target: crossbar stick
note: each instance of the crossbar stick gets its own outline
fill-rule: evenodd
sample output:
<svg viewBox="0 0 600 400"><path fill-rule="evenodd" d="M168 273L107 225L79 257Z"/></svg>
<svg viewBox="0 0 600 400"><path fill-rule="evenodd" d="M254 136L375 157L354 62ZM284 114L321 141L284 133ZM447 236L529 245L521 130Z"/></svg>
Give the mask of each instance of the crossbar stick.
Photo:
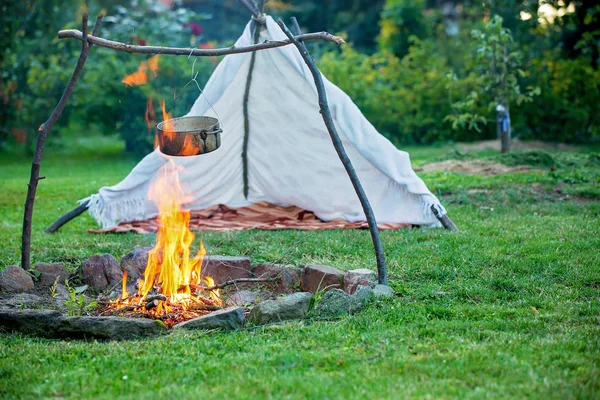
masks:
<svg viewBox="0 0 600 400"><path fill-rule="evenodd" d="M233 46L228 48L212 49L184 48L180 48L157 46L143 46L127 44L98 37L92 34L87 36L87 41L91 44L129 53L148 54L163 54L174 55L197 56L220 56L250 52L286 46L292 44L291 40L277 41L266 41L262 43L252 45L237 47ZM298 36L299 40L307 41L314 40L324 40L339 44L346 43L342 37L333 35L327 32L319 32L305 34ZM70 30L62 30L58 32L58 38L61 39L71 38L79 40L83 40L83 35L81 31L72 29Z"/></svg>
<svg viewBox="0 0 600 400"><path fill-rule="evenodd" d="M367 220L371 235L377 260L378 276L378 280L380 284L387 284L387 270L383 248L379 232L374 214L357 174L344 148L339 136L329 109L325 88L321 74L314 60L310 55L305 45L300 36L294 36L280 18L277 23L289 39L297 48L313 76L318 95L320 111L336 151L345 169L348 174L359 199ZM293 22L295 26L298 26L297 22Z"/></svg>

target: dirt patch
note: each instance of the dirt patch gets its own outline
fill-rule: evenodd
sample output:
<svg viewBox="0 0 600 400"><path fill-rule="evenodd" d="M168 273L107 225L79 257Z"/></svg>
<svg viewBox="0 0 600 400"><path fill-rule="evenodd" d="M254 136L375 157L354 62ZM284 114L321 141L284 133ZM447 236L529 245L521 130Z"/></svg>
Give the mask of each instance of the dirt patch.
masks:
<svg viewBox="0 0 600 400"><path fill-rule="evenodd" d="M420 172L455 172L459 173L489 176L499 175L509 173L532 171L530 167L521 165L519 166L509 166L498 163L493 163L481 161L471 161L448 160L440 162L432 163L416 168L415 171Z"/></svg>
<svg viewBox="0 0 600 400"><path fill-rule="evenodd" d="M532 141L522 141L513 139L511 146L513 150L533 150L556 151L568 151L572 152L581 150L581 146L576 146L558 143L550 143L536 140ZM466 151L479 151L488 149L500 151L501 147L500 140L488 140L486 141L481 141L470 143L459 143L459 149Z"/></svg>

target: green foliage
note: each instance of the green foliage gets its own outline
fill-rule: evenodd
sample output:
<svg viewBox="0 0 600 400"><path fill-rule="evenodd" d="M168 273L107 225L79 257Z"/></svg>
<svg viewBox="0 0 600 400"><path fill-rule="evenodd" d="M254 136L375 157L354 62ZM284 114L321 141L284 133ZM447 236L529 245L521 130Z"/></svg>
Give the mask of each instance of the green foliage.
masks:
<svg viewBox="0 0 600 400"><path fill-rule="evenodd" d="M523 102L533 102L533 97L540 94L539 87L528 86L524 93L519 82L519 77L525 76L525 72L521 69L523 54L515 48L511 32L502 26L502 17L494 16L481 30L475 29L471 31L473 54L472 66L467 65L467 72L470 68L475 77L477 87L465 97L453 103L453 113L446 116L446 120L452 122L453 129L473 129L480 132L480 125L489 122L486 117L478 113L478 108L482 109L482 104L488 103L487 114L492 113L499 104L507 109L512 102L520 106ZM456 86L465 85L471 86L472 82L468 81L464 82L453 73L448 75L450 80L449 89L452 101L452 91Z"/></svg>
<svg viewBox="0 0 600 400"><path fill-rule="evenodd" d="M387 0L383 9L380 22L381 29L378 38L378 42L381 49L385 49L391 51L398 57L402 57L408 54L411 43L411 38L414 36L420 39L425 39L431 35L430 21L424 16L425 8L425 0Z"/></svg>
<svg viewBox="0 0 600 400"><path fill-rule="evenodd" d="M420 0L332 1L323 2L278 0L267 3L268 13L284 16L297 15L304 31L346 32L351 45L340 49L329 43L312 42L311 51L326 75L348 93L375 127L397 143L424 143L486 139L495 137L492 105L505 100L511 105L512 135L524 139L590 143L600 140L600 85L600 70L598 66L599 8L592 2L565 3L557 0L547 0L544 4L559 11L551 23L536 15L539 3L503 0L484 3L443 3ZM62 93L77 58L80 45L76 40L57 40L55 31L65 28L79 28L81 13L87 9L78 2L50 0L34 1L7 0L0 5L2 29L0 60L0 147L11 135L22 142L28 132L29 148L37 127L44 121ZM147 99L151 98L156 109L163 98L174 115L185 114L199 94L194 83L182 89L189 80L193 60L181 57L160 56L158 76L151 75L147 85L128 87L120 81L150 57L120 53L94 46L75 92L49 140L62 136L70 141L88 132L119 133L124 141L126 151L145 153L152 147L153 134L144 121ZM124 3L116 0L92 0L86 5L91 19L102 7L107 10L101 35L120 42L158 44L185 47L207 45L204 34L193 35L188 23L204 24L210 16L196 14L176 3L176 7L166 8L161 1L130 0ZM219 60L200 57L195 66L201 87ZM225 3L213 1L211 10L230 13ZM532 18L521 20L521 12L529 14ZM230 20L214 17L226 25Z"/></svg>
<svg viewBox="0 0 600 400"><path fill-rule="evenodd" d="M190 80L193 58L163 56L158 59L159 70L156 75L147 70L149 77L147 85L130 87L121 82L125 76L137 71L141 63L147 62L148 57L124 53L104 48L93 47L80 80L59 122L63 127L74 121L83 125L95 126L106 134L119 133L124 140L126 150L144 153L152 149L153 133L144 120L147 99L151 98L158 110L159 100L166 100L169 111L174 115L187 113L199 93L195 85L191 85L181 92L181 88ZM19 117L12 121L14 126L33 133L38 125L45 120L60 97L75 65L80 46L75 40L56 40L56 31L65 28L80 28L78 22L81 11L76 15L68 13L64 13L49 25L47 32L17 35L17 45L5 52L6 63L12 67L5 73L8 84L17 86L11 101L19 103ZM127 43L170 45L176 47L197 47L202 41L202 37L193 35L184 25L191 22L198 23L205 17L183 8L170 8L159 2L149 2L132 0L127 7L118 6L104 18L101 33L103 37ZM202 84L209 76L215 61L203 58L196 61L197 80ZM158 121L163 120L158 111ZM178 100L173 100L175 93ZM53 135L60 134L54 130Z"/></svg>
<svg viewBox="0 0 600 400"><path fill-rule="evenodd" d="M541 94L535 98L535 102L523 104L520 110L522 117L514 122L518 131L522 133L522 138L529 138L570 143L575 142L597 142L600 138L600 114L598 110L600 99L600 69L596 69L592 66L590 57L582 57L574 59L565 59L560 56L560 49L553 49L545 52L543 57L530 59L528 69L528 75L525 79L529 85L541 88Z"/></svg>
<svg viewBox="0 0 600 400"><path fill-rule="evenodd" d="M315 32L326 30L332 33L344 32L349 42L362 52L371 53L376 49L376 38L379 31L378 21L385 0L329 0L325 2L312 0L273 0L265 3L265 11L272 15L281 17L286 23L292 15L297 17L303 32Z"/></svg>
<svg viewBox="0 0 600 400"><path fill-rule="evenodd" d="M66 309L67 315L72 316L77 316L84 315L89 312L93 310L97 307L98 303L95 301L88 301L85 296L77 288L73 288L67 280L66 284L69 294L68 298L64 300L64 305Z"/></svg>
<svg viewBox="0 0 600 400"><path fill-rule="evenodd" d="M60 276L57 276L49 290L50 291L50 295L54 302L57 297L58 295L57 289L58 285L58 282L60 278Z"/></svg>
<svg viewBox="0 0 600 400"><path fill-rule="evenodd" d="M404 143L428 143L444 140L472 140L478 136L467 130L457 133L452 133L451 124L443 120L451 111L451 105L448 99L446 80L448 60L436 53L436 45L430 40L423 41L413 36L410 40L411 44L406 55L402 59L387 51L381 51L370 56L359 53L350 46L345 45L340 53L328 52L319 59L319 66L323 73L348 94L374 126L391 139ZM463 85L455 91L455 96L465 96L468 89L467 85Z"/></svg>
<svg viewBox="0 0 600 400"><path fill-rule="evenodd" d="M0 61L0 142L0 149L12 135L18 142L25 142L25 131L34 131L45 120L61 95L69 73L64 67L69 56L57 46L56 32L81 14L79 2L72 0L61 1L51 0L10 0L1 4L0 23L2 27ZM42 71L48 69L52 65L60 65L51 78L41 82L35 80L37 74L30 76L29 72L32 67Z"/></svg>

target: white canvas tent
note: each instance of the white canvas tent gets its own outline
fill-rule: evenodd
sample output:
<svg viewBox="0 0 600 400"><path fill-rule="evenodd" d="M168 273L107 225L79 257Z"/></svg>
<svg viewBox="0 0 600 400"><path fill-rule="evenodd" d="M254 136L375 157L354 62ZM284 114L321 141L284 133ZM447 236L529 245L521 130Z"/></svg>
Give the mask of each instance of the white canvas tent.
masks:
<svg viewBox="0 0 600 400"><path fill-rule="evenodd" d="M347 174L335 151L320 114L315 85L308 68L293 45L255 52L255 65L248 98L249 131L248 144L248 197L244 195L242 152L244 133L243 100L252 53L227 55L218 66L188 115L205 115L217 117L223 129L220 148L211 153L195 157L173 157L174 162L181 167L180 179L191 198L185 207L194 211L221 204L231 207L242 207L261 201L282 205L294 205L313 212L322 220L343 219L353 222L366 218ZM439 225L431 210L432 204L445 213L439 202L413 170L407 153L398 150L369 123L349 97L335 85L324 79L331 112L342 141L368 196L378 223L405 223L423 225ZM122 222L150 219L158 214L157 208L147 197L149 187L168 158L157 149L142 160L123 181L114 186L101 188L99 192L81 201L87 203L90 214L106 229ZM267 16L265 25L256 25L261 29L260 40L286 40L285 36L273 19ZM254 43L250 22L235 45L242 46Z"/></svg>

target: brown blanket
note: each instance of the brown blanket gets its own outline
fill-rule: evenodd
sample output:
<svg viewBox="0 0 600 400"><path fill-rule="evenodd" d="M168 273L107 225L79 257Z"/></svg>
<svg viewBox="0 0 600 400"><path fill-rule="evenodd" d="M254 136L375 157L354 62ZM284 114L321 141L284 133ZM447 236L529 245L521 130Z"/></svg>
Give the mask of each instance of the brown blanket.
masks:
<svg viewBox="0 0 600 400"><path fill-rule="evenodd" d="M323 221L310 212L294 206L284 207L265 202L260 202L248 206L236 209L223 205L219 205L206 209L191 212L189 229L199 231L223 231L253 229L270 230L288 229L309 230L340 229L345 228L368 228L367 221L351 222L341 219L329 221ZM94 233L121 232L133 232L144 234L156 232L158 228L157 218L147 220L122 223L113 228L101 230L89 230ZM389 224L378 224L379 229L398 229L410 226L410 224L393 223Z"/></svg>

